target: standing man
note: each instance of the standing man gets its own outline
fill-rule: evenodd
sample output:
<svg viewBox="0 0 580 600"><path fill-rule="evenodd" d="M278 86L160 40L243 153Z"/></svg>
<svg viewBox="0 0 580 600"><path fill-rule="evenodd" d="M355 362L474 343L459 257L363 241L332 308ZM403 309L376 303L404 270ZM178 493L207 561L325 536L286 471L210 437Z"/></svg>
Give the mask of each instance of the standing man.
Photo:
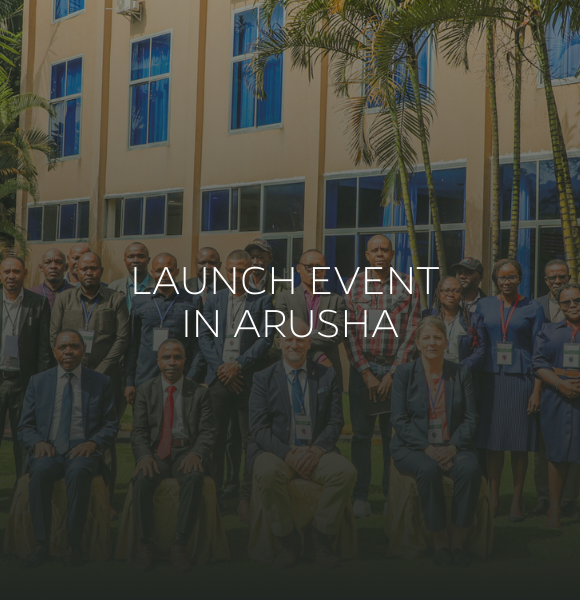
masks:
<svg viewBox="0 0 580 600"><path fill-rule="evenodd" d="M54 305L55 300L58 294L73 287L64 277L67 269L67 264L65 255L58 248L51 248L43 253L39 266L39 270L43 273L44 279L42 283L30 289L30 291L43 296L48 300L51 312Z"/></svg>
<svg viewBox="0 0 580 600"><path fill-rule="evenodd" d="M179 571L189 570L190 564L187 555L187 545L194 528L202 498L204 472L214 445L214 429L209 390L185 378L184 373L186 358L185 348L179 340L169 339L162 343L158 351L158 362L160 374L139 386L135 403L131 441L136 464L133 476L133 501L135 525L139 541L139 546L134 565L135 569L146 571L152 567L154 559L152 537L153 513L153 499L156 489L163 479L173 477L177 479L180 487L176 537L171 549L171 558L174 568Z"/></svg>
<svg viewBox="0 0 580 600"><path fill-rule="evenodd" d="M273 255L271 246L266 240L258 238L252 241L244 250L251 256L251 266L260 268L261 270L256 269L250 272L249 285L259 291L264 291L271 296L273 305L275 305L275 298L278 293L290 289L289 283L281 281L276 281L274 289L272 292L272 276L269 270L270 265L273 261ZM277 275L281 278L281 273Z"/></svg>
<svg viewBox="0 0 580 600"><path fill-rule="evenodd" d="M109 284L109 288L122 293L126 296L127 306L130 313L135 291L142 292L154 284L154 280L148 272L148 266L150 261L150 257L148 249L145 245L139 242L134 242L125 249L124 260L128 273L128 275ZM134 279L135 269L137 270L137 282L135 283Z"/></svg>
<svg viewBox="0 0 580 600"><path fill-rule="evenodd" d="M220 271L222 265L220 256L216 249L209 247L202 247L198 252L195 259L196 277L189 278L186 282L186 290L192 293L200 292L204 288L200 295L204 304L208 294L213 293L214 270ZM223 281L219 278L216 279L217 287L216 292L226 287ZM205 288L203 286L205 279Z"/></svg>
<svg viewBox="0 0 580 600"><path fill-rule="evenodd" d="M371 507L367 499L371 477L371 443L377 414L369 415L363 410L363 395L375 402L384 403L379 419L383 454L383 473L382 484L385 500L388 493L390 461L389 445L391 436L390 413L390 395L396 365L409 361L412 353L414 338L420 315L418 286L413 282L410 295L398 278L394 277L392 291L390 287L390 269L394 254L391 242L385 235L374 235L368 242L365 255L372 268L372 278L380 281L369 281L367 286L372 295L365 293L365 272L356 277L346 298L349 322L361 323L366 317L367 323L366 336L362 325L349 325L348 332L347 353L351 364L349 394L350 398L350 411L353 430L352 447L352 461L358 472L354 493L353 510L356 518L366 518L371 515ZM372 337L383 310L387 310L398 336L391 331L379 331ZM398 273L400 277L409 288L409 275ZM385 316L380 323L382 327L390 326Z"/></svg>
<svg viewBox="0 0 580 600"><path fill-rule="evenodd" d="M18 437L30 454L30 469L29 497L36 549L21 565L25 568L37 567L50 556L50 531L52 519L52 498L54 483L64 477L67 496L67 548L64 561L66 567L81 566L81 543L89 507L91 483L101 464L102 452L113 444L118 427L111 378L83 367L82 363L85 352L85 343L77 331L65 329L56 336L54 352L58 366L32 377L26 393Z"/></svg>
<svg viewBox="0 0 580 600"><path fill-rule="evenodd" d="M80 258L84 253L91 252L91 250L88 244L84 242L80 242L75 244L71 247L67 256L68 270L64 277L65 280L74 287L79 286L78 267L78 262Z"/></svg>
<svg viewBox="0 0 580 600"><path fill-rule="evenodd" d="M556 323L564 320L565 318L559 304L556 300L556 293L560 287L569 283L571 279L567 263L559 258L547 263L545 267L544 280L549 289L549 293L536 300L543 306L546 323ZM534 478L538 499L538 504L532 511L533 516L542 516L547 514L549 505L548 462L546 458L546 448L541 429L539 427L539 452L534 454ZM561 506L562 516L569 518L580 519L580 511L576 504L580 491L580 464L571 463L562 496Z"/></svg>
<svg viewBox="0 0 580 600"><path fill-rule="evenodd" d="M0 294L0 313L2 317L0 323L0 442L4 433L7 415L10 423L17 480L24 473L25 453L17 438L17 431L21 416L23 399L31 376L50 368L52 360L49 337L50 319L50 311L47 299L23 288L27 272L23 259L14 256L5 258L0 264L0 278L3 290Z"/></svg>
<svg viewBox="0 0 580 600"><path fill-rule="evenodd" d="M239 424L244 454L250 437L248 403L254 373L265 367L267 353L272 343L273 334L265 335L266 310L273 310L269 294L247 295L242 284L244 272L251 267L251 259L248 253L242 250L236 250L229 255L226 262L226 275L231 285L235 284L235 294L226 289L209 296L204 306L204 317L209 326L202 323L199 336L200 347L208 366L206 380L212 393L212 405L216 429L216 444L211 461L211 471L220 495L224 477L224 457L230 416L235 410L238 414ZM242 521L249 521L251 474L245 465L238 513ZM260 335L253 329L246 313L250 316ZM246 328L235 335L241 324ZM217 329L218 337L211 333Z"/></svg>
<svg viewBox="0 0 580 600"><path fill-rule="evenodd" d="M459 282L461 286L467 307L470 312L475 312L479 300L487 296L479 286L483 278L484 270L482 263L477 259L470 257L465 257L459 263L452 265L451 269L455 270L456 278Z"/></svg>

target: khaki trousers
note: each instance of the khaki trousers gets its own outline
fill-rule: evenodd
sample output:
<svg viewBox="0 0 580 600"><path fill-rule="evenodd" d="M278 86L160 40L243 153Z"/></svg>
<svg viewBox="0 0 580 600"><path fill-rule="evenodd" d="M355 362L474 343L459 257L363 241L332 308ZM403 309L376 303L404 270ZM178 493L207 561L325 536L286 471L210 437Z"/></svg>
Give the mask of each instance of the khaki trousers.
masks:
<svg viewBox="0 0 580 600"><path fill-rule="evenodd" d="M351 495L356 481L357 473L352 463L338 453L332 452L324 454L309 476L311 480L323 486L323 491L314 516L313 525L318 531L326 535L337 535L345 507ZM268 517L273 534L278 537L283 537L291 533L293 526L291 502L287 489L289 481L299 476L292 468L273 453L263 453L257 457L254 463L253 471L264 508Z"/></svg>

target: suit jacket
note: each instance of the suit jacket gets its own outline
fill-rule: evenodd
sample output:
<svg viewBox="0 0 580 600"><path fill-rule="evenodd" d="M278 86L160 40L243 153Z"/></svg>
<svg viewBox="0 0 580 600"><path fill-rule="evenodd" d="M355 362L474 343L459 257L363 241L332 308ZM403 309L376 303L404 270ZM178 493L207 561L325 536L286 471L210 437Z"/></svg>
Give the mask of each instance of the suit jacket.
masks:
<svg viewBox="0 0 580 600"><path fill-rule="evenodd" d="M136 462L143 456L153 456L162 433L164 402L163 380L161 375L142 383L137 389L136 397L133 410L133 427L130 440ZM191 444L191 451L199 455L204 463L208 461L215 443L215 433L213 417L211 406L211 394L210 390L184 378L182 392L183 422L187 432L187 436Z"/></svg>
<svg viewBox="0 0 580 600"><path fill-rule="evenodd" d="M226 289L208 297L204 306L203 315L209 326L200 320L199 345L207 366L206 384L211 384L217 377L217 370L224 362L222 358L226 333L227 305L230 294L230 290ZM245 380L248 385L254 372L265 366L266 356L272 344L274 332L270 330L267 337L265 336L266 310L273 310L271 299L267 293L257 296L247 295L244 311L249 311L251 317L259 332L259 338L253 330L241 330L240 356L237 360L241 364ZM250 327L251 324L247 316L243 323L243 327ZM218 333L217 338L213 334L210 327Z"/></svg>
<svg viewBox="0 0 580 600"><path fill-rule="evenodd" d="M428 441L429 405L429 392L422 360L420 358L412 362L399 365L396 370L391 393L391 423L396 432L390 443L391 456L395 462L400 460L413 451L422 451L430 445ZM450 437L448 444L454 444L459 451L476 452L472 439L476 430L478 417L475 406L471 375L467 366L444 360L443 370L447 424Z"/></svg>
<svg viewBox="0 0 580 600"><path fill-rule="evenodd" d="M324 294L319 296L320 300L319 314L326 310L336 311L323 315L324 320L334 324L339 330L334 338L325 338L320 334L331 335L335 334L335 329L329 325L322 322L319 317L317 328L313 328L311 336L312 344L309 357L316 362L322 355L326 355L337 373L339 384L342 388L342 371L339 348L344 339L344 328L346 303L343 297L333 293L328 295ZM276 297L276 308L285 314L287 320L290 320L290 311L293 311L294 317L299 318L308 323L310 317L307 307L304 288L301 284L295 288L293 293L289 290L278 293Z"/></svg>
<svg viewBox="0 0 580 600"><path fill-rule="evenodd" d="M42 296L28 290L24 289L18 331L18 336L20 371L20 379L23 391L27 388L31 376L49 369L55 362L51 347L49 334L51 315L48 300ZM3 314L4 295L0 290L0 315ZM0 336L3 336L2 325L2 318L0 318Z"/></svg>
<svg viewBox="0 0 580 600"><path fill-rule="evenodd" d="M101 451L113 446L118 428L118 423L115 405L115 399L112 384L109 377L83 367L81 378L83 422L85 441L92 441L96 443ZM48 442L52 421L56 392L58 367L33 376L28 386L24 400L21 419L17 434L20 441L30 453L34 452L35 445L39 442Z"/></svg>
<svg viewBox="0 0 580 600"><path fill-rule="evenodd" d="M545 319L545 323L551 323L550 308L550 295L549 293L536 299L536 301L542 306L544 313Z"/></svg>
<svg viewBox="0 0 580 600"><path fill-rule="evenodd" d="M289 394L286 374L282 359L280 361L255 375L249 402L249 415L251 439L247 449L247 466L251 471L255 459L264 452L270 452L284 460L289 451L291 424L293 417L292 402ZM312 424L312 445L321 447L325 452L339 452L336 444L341 434L344 423L341 392L335 370L309 360L307 364L310 413Z"/></svg>

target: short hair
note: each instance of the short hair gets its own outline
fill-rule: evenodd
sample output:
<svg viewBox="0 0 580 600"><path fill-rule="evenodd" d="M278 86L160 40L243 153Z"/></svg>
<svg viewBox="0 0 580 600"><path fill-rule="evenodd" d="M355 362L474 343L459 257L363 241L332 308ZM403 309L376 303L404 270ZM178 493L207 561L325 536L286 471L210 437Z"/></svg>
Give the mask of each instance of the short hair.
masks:
<svg viewBox="0 0 580 600"><path fill-rule="evenodd" d="M441 318L434 316L427 316L421 320L417 328L415 336L416 340L418 340L423 329L429 326L434 327L440 330L443 334L446 340L447 338L447 331L446 326L444 322Z"/></svg>
<svg viewBox="0 0 580 600"><path fill-rule="evenodd" d="M99 265L100 268L102 268L102 261L99 255L94 252L90 251L89 251L82 254L78 261L80 264L81 259L82 259L88 255L91 255L97 258Z"/></svg>
<svg viewBox="0 0 580 600"><path fill-rule="evenodd" d="M494 265L492 273L492 279L495 285L497 285L498 274L501 268L507 265L512 265L516 270L520 279L523 277L523 273L522 268L519 262L516 259L506 258L500 260Z"/></svg>
<svg viewBox="0 0 580 600"><path fill-rule="evenodd" d="M323 253L320 250L316 249L312 248L314 249L309 249L303 252L302 253L300 257L300 261L302 261L303 257L308 254L311 253L316 253L320 255L324 258L325 258Z"/></svg>
<svg viewBox="0 0 580 600"><path fill-rule="evenodd" d="M44 251L41 257L41 261L48 253L53 252L55 252L59 254L63 261L64 262L66 262L66 255L59 249L55 247L48 249Z"/></svg>
<svg viewBox="0 0 580 600"><path fill-rule="evenodd" d="M71 328L67 328L69 329L64 329L59 332L58 333L55 339L55 342L53 347L56 348L57 342L60 336L65 333L69 334L73 334L77 336L80 342L83 347L85 346L85 342L78 330L73 329Z"/></svg>
<svg viewBox="0 0 580 600"><path fill-rule="evenodd" d="M560 300L560 297L562 292L569 289L575 289L579 291L580 293L580 284L576 283L568 283L558 288L556 292L556 299L559 304Z"/></svg>
<svg viewBox="0 0 580 600"><path fill-rule="evenodd" d="M227 260L232 260L234 261L243 260L251 264L252 259L249 253L242 249L238 249L233 251L228 255Z"/></svg>
<svg viewBox="0 0 580 600"><path fill-rule="evenodd" d="M152 262L155 262L157 259L162 258L168 258L172 259L175 263L176 267L178 263L177 259L173 254L166 252L161 252L154 257Z"/></svg>
<svg viewBox="0 0 580 600"><path fill-rule="evenodd" d="M4 257L0 263L1 264L3 264L6 260L11 259L17 260L21 265L23 269L27 269L24 261L20 256L14 255L9 255Z"/></svg>
<svg viewBox="0 0 580 600"><path fill-rule="evenodd" d="M205 247L199 248L196 254L196 258L198 254L204 251L209 251L214 252L217 256L219 261L221 262L221 258L219 253L216 249L212 247L207 246Z"/></svg>
<svg viewBox="0 0 580 600"><path fill-rule="evenodd" d="M367 242L366 246L366 250L368 251L369 245L371 240L377 237L382 237L389 242L389 244L392 251L393 249L393 245L391 240L387 235L383 234L376 234L371 236Z"/></svg>
<svg viewBox="0 0 580 600"><path fill-rule="evenodd" d="M549 267L556 266L562 266L566 267L567 272L569 273L569 267L566 261L565 261L561 259L553 259L548 262L545 266L544 271L544 275Z"/></svg>
<svg viewBox="0 0 580 600"><path fill-rule="evenodd" d="M129 249L130 247L135 246L139 246L143 247L146 251L149 256L149 250L147 246L143 243L138 241L133 241L126 247L124 252L126 253Z"/></svg>
<svg viewBox="0 0 580 600"><path fill-rule="evenodd" d="M179 340L175 338L168 338L167 340L163 341L160 345L158 349L158 353L164 346L171 344L175 344L180 346L183 352L184 356L186 355L186 349L184 344Z"/></svg>

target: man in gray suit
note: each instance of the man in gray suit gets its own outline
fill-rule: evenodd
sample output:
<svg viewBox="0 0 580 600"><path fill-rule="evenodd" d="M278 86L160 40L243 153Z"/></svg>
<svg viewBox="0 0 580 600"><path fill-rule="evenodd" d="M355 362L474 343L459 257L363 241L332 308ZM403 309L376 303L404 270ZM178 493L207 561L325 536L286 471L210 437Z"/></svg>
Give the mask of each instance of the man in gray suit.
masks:
<svg viewBox="0 0 580 600"><path fill-rule="evenodd" d="M298 318L311 325L312 332L311 336L312 344L308 354L308 358L325 366L334 368L337 374L339 386L342 390L342 371L339 350L340 345L344 338L344 325L346 305L344 298L334 293L324 291L319 282L326 277L322 268L326 266L324 255L314 248L303 253L297 266L297 271L300 276L301 284L292 291L283 291L278 293L276 297L276 308L284 313L288 322L292 311L294 319ZM334 324L338 328L338 332L331 339L320 334L329 335L335 334L336 329L320 320L320 313L326 310L335 311L323 315L324 320ZM314 294L314 268L321 269L316 271L317 288Z"/></svg>
<svg viewBox="0 0 580 600"><path fill-rule="evenodd" d="M546 323L555 323L564 320L564 316L556 299L556 293L560 287L567 284L571 279L567 263L559 258L546 263L544 274L544 280L550 292L536 300L543 306ZM542 516L547 514L549 503L548 463L546 456L546 450L544 441L540 428L539 431L540 443L539 452L534 455L534 477L538 500L538 504L531 512L536 516ZM580 464L571 464L568 477L563 492L561 507L563 517L580 519L580 512L576 505L577 500L580 493Z"/></svg>
<svg viewBox="0 0 580 600"><path fill-rule="evenodd" d="M112 282L108 287L113 290L120 292L126 296L127 306L129 313L131 310L133 299L136 291L143 292L150 287L155 285L155 281L148 271L150 260L150 256L148 248L143 244L139 242L133 242L125 249L124 260L128 273L128 275ZM134 281L135 269L137 273L137 282Z"/></svg>

